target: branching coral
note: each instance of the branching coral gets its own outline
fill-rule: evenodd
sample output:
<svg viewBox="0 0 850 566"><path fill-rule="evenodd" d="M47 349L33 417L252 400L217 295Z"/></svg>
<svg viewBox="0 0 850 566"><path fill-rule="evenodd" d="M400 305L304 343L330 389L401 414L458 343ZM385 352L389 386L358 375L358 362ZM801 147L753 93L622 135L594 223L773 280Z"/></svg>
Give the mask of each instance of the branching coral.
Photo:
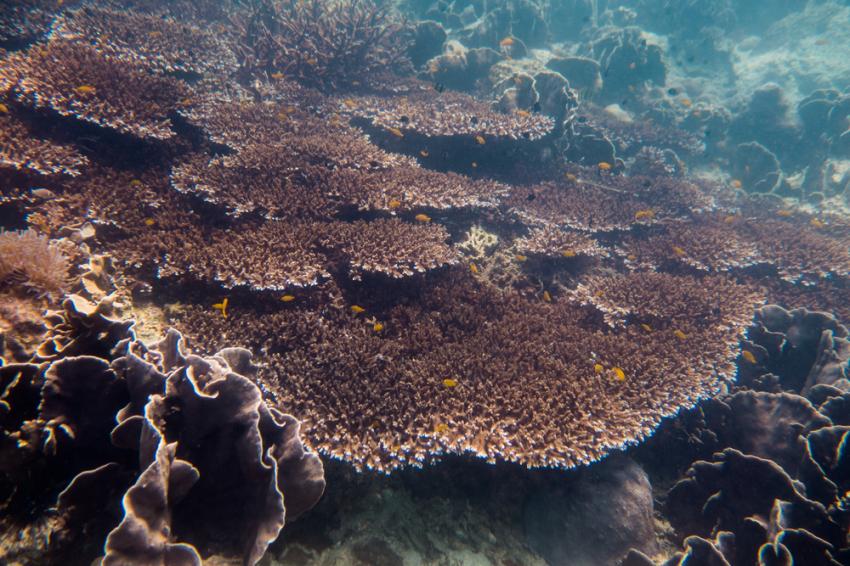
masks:
<svg viewBox="0 0 850 566"><path fill-rule="evenodd" d="M518 252L522 254L569 258L579 256L606 256L607 252L594 240L580 233L567 231L551 227L545 227L538 229L534 229L526 236L515 241L515 246Z"/></svg>
<svg viewBox="0 0 850 566"><path fill-rule="evenodd" d="M729 294L720 311L705 307L706 297L680 304L675 322L687 333L687 340L678 339L670 328L649 333L633 324L608 333L600 332L592 314L566 300L547 303L481 285L465 270L447 272L413 293L411 299L385 306L378 297L362 297L361 306L383 326L377 331L346 308L325 315L327 323L318 328L291 315L242 308L227 325L237 325L250 335L249 341L267 342L266 328L280 327L285 315L297 334L313 327L308 341L288 340L284 352L274 356L282 370L268 386L288 398L300 399L306 433L320 450L363 467L386 469L423 461L442 452L468 452L490 459L507 459L533 466L572 466L600 458L611 449L648 434L663 415L717 389L720 376L730 377L737 338L759 298L755 292L726 282L721 289ZM225 322L198 311L188 311L181 322L203 341L215 344ZM687 317L691 308L700 316ZM282 346L265 345L274 352Z"/></svg>
<svg viewBox="0 0 850 566"><path fill-rule="evenodd" d="M59 296L69 287L70 264L58 246L51 244L47 238L30 229L22 232L5 232L0 229L0 282L16 279L24 286L39 294Z"/></svg>
<svg viewBox="0 0 850 566"><path fill-rule="evenodd" d="M74 176L79 175L81 169L88 163L88 159L72 147L65 145L61 145L42 139L35 135L25 122L9 114L0 114L0 167L9 167L20 170L25 169L44 175L64 174Z"/></svg>
<svg viewBox="0 0 850 566"><path fill-rule="evenodd" d="M85 6L78 10L66 13L53 27L52 37L91 43L106 56L133 61L144 66L167 72L213 73L226 74L235 70L237 64L235 56L223 37L188 24L151 15Z"/></svg>
<svg viewBox="0 0 850 566"><path fill-rule="evenodd" d="M380 273L396 278L410 276L417 272L423 272L457 262L455 251L446 244L449 235L443 227L435 224L415 225L402 222L396 219L389 219L370 222L334 223L328 226L319 240L321 245L339 253L348 265L352 279L359 279L362 273Z"/></svg>
<svg viewBox="0 0 850 566"><path fill-rule="evenodd" d="M248 47L243 57L243 66L270 73L282 72L304 84L330 90L356 86L374 74L401 67L407 62L406 50L413 37L400 20L399 16L380 1L364 0L345 0L330 3L319 0L256 0L251 7L251 13L244 25L242 42Z"/></svg>
<svg viewBox="0 0 850 566"><path fill-rule="evenodd" d="M477 101L468 95L448 92L437 93L425 85L421 85L412 92L403 97L363 97L347 98L339 102L341 112L367 120L372 126L385 130L415 133L425 137L440 137L467 136L472 140L478 135L485 144L488 138L519 140L535 140L544 136L552 130L554 123L552 119L541 114L522 113L506 114L494 111L485 103Z"/></svg>
<svg viewBox="0 0 850 566"><path fill-rule="evenodd" d="M188 95L188 88L174 78L149 76L138 64L105 57L92 47L62 40L53 40L45 46L37 46L24 53L11 55L0 63L0 84L10 86L14 95L21 101L39 108L49 108L64 116L70 116L142 138L167 139L174 135L168 117Z"/></svg>

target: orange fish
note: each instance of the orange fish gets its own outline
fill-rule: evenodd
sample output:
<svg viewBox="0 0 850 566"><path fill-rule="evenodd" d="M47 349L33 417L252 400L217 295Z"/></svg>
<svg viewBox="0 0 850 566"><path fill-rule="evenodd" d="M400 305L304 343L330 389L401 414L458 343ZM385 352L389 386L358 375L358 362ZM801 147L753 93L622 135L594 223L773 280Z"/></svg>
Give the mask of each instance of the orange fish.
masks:
<svg viewBox="0 0 850 566"><path fill-rule="evenodd" d="M552 299L551 295L548 290L544 290L543 295L543 300L548 303L552 303Z"/></svg>
<svg viewBox="0 0 850 566"><path fill-rule="evenodd" d="M286 303L294 301L297 298L293 295L289 294L286 294L281 297L281 301Z"/></svg>
<svg viewBox="0 0 850 566"><path fill-rule="evenodd" d="M479 135L478 135L475 137L475 141L480 145L484 145L486 142L485 138L483 136Z"/></svg>
<svg viewBox="0 0 850 566"><path fill-rule="evenodd" d="M279 71L277 72L271 73L270 76L272 79L279 80L284 78L284 73L283 73Z"/></svg>
<svg viewBox="0 0 850 566"><path fill-rule="evenodd" d="M402 203L399 200L395 199L391 199L388 203L388 208L393 209L400 207Z"/></svg>
<svg viewBox="0 0 850 566"><path fill-rule="evenodd" d="M515 257L516 260L520 262L523 262L527 260L527 256L520 254L516 254Z"/></svg>
<svg viewBox="0 0 850 566"><path fill-rule="evenodd" d="M576 252L572 250L563 250L561 254L563 257L568 258L573 258L577 256Z"/></svg>
<svg viewBox="0 0 850 566"><path fill-rule="evenodd" d="M399 129L394 127L392 127L388 129L388 130L391 134L399 138L403 138L404 136L403 132Z"/></svg>
<svg viewBox="0 0 850 566"><path fill-rule="evenodd" d="M615 380L619 382L621 382L625 381L626 377L624 370L618 367L613 367L612 370L613 375Z"/></svg>
<svg viewBox="0 0 850 566"><path fill-rule="evenodd" d="M751 364L756 364L757 360L755 356L751 351L747 350L743 350L742 353L742 358L746 361Z"/></svg>
<svg viewBox="0 0 850 566"><path fill-rule="evenodd" d="M692 102L690 99L686 98L682 99L681 99L680 103L686 108L688 108L692 106Z"/></svg>
<svg viewBox="0 0 850 566"><path fill-rule="evenodd" d="M654 218L655 214L653 210L649 209L640 210L635 213L635 220L639 220L650 219Z"/></svg>
<svg viewBox="0 0 850 566"><path fill-rule="evenodd" d="M9 113L9 111L8 107L4 104L0 103L0 113L5 114Z"/></svg>
<svg viewBox="0 0 850 566"><path fill-rule="evenodd" d="M448 388L452 388L457 387L458 383L459 382L455 379L451 378L447 378L442 380L442 383L444 387Z"/></svg>
<svg viewBox="0 0 850 566"><path fill-rule="evenodd" d="M510 36L503 38L498 44L502 47L511 47L514 43L514 39Z"/></svg>
<svg viewBox="0 0 850 566"><path fill-rule="evenodd" d="M742 187L742 183L741 181L737 179L733 179L731 182L732 187L738 189L739 189Z"/></svg>
<svg viewBox="0 0 850 566"><path fill-rule="evenodd" d="M675 337L681 340L687 339L687 335L682 331L678 329L675 329L673 333Z"/></svg>
<svg viewBox="0 0 850 566"><path fill-rule="evenodd" d="M469 268L470 266L470 271L474 274L478 274L479 272L479 270L476 264L474 263L470 263Z"/></svg>
<svg viewBox="0 0 850 566"><path fill-rule="evenodd" d="M373 325L373 330L376 332L380 332L384 329L384 325L382 323L378 322Z"/></svg>
<svg viewBox="0 0 850 566"><path fill-rule="evenodd" d="M426 150L424 149L419 152L422 157L425 158L429 157L430 153Z"/></svg>
<svg viewBox="0 0 850 566"><path fill-rule="evenodd" d="M810 221L810 225L815 228L818 229L824 228L826 225L824 222L817 218L812 217Z"/></svg>
<svg viewBox="0 0 850 566"><path fill-rule="evenodd" d="M359 314L365 312L365 308L362 307L358 305L351 305L350 310L355 314Z"/></svg>
<svg viewBox="0 0 850 566"><path fill-rule="evenodd" d="M415 215L415 220L419 221L420 222L426 223L431 221L431 218L427 215L422 213Z"/></svg>
<svg viewBox="0 0 850 566"><path fill-rule="evenodd" d="M73 90L79 94L94 94L96 91L96 87L89 85L80 85Z"/></svg>
<svg viewBox="0 0 850 566"><path fill-rule="evenodd" d="M606 162L602 161L604 162L599 162L597 165L600 170L605 171L609 171L612 169L612 165L610 163Z"/></svg>
<svg viewBox="0 0 850 566"><path fill-rule="evenodd" d="M527 110L518 109L516 112L517 115L521 117L526 118L531 116L530 112L526 111Z"/></svg>
<svg viewBox="0 0 850 566"><path fill-rule="evenodd" d="M678 246L673 245L672 248L673 253L677 256L682 257L686 255L686 253L684 249Z"/></svg>

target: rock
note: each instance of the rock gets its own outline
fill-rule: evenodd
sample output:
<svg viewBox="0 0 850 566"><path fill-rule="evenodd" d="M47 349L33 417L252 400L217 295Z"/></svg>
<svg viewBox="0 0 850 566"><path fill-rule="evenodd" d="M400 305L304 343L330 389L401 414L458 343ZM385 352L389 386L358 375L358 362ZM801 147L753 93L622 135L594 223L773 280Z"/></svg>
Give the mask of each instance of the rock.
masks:
<svg viewBox="0 0 850 566"><path fill-rule="evenodd" d="M599 63L592 59L584 57L554 57L547 62L546 66L553 71L557 72L569 81L569 85L580 92L591 93L598 91L602 87L601 69Z"/></svg>
<svg viewBox="0 0 850 566"><path fill-rule="evenodd" d="M418 22L415 28L413 43L409 49L409 54L412 62L417 68L433 57L439 55L442 51L447 35L441 24L437 22L428 20Z"/></svg>
<svg viewBox="0 0 850 566"><path fill-rule="evenodd" d="M554 566L596 566L602 564L617 564L632 548L651 555L656 549L653 521L653 501L651 488L647 475L639 465L629 458L615 456L588 468L572 481L565 483L560 489L540 491L530 497L525 507L524 522L530 546Z"/></svg>

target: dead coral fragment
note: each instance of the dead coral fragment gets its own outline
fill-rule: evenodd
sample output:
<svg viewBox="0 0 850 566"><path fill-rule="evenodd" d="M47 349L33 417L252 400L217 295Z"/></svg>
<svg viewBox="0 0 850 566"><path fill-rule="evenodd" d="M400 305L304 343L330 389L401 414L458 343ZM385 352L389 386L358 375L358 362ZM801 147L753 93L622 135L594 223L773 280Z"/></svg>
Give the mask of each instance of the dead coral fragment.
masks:
<svg viewBox="0 0 850 566"><path fill-rule="evenodd" d="M168 115L188 93L187 87L174 78L149 76L138 64L105 57L92 47L55 39L45 46L37 46L24 53L11 55L0 63L0 84L12 84L12 92L19 100L39 108L49 108L64 116L69 116L142 138L165 139L173 136Z"/></svg>
<svg viewBox="0 0 850 566"><path fill-rule="evenodd" d="M70 264L58 246L51 244L47 238L31 229L20 232L8 232L0 230L0 282L14 282L40 295L59 296L69 287Z"/></svg>

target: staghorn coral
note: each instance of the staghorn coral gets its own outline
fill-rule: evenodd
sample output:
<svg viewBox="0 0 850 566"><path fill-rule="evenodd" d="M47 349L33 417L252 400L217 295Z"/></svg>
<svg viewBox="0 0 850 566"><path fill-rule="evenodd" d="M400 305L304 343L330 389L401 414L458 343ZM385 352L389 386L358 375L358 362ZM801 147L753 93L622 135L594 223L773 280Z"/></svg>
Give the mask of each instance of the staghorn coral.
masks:
<svg viewBox="0 0 850 566"><path fill-rule="evenodd" d="M506 202L525 224L536 226L552 225L592 232L604 232L627 229L636 224L654 224L664 220L688 214L692 208L700 206L706 201L695 186L671 179L647 179L594 175L580 170L581 177L569 173L562 181L543 183L529 187L514 187Z"/></svg>
<svg viewBox="0 0 850 566"><path fill-rule="evenodd" d="M403 222L397 219L382 219L370 222L333 223L324 230L319 240L320 245L340 254L349 267L349 276L356 281L364 273L381 273L394 278L406 277L457 262L456 252L445 243L449 235L443 227L435 224L415 225Z"/></svg>
<svg viewBox="0 0 850 566"><path fill-rule="evenodd" d="M24 53L10 55L0 63L0 85L12 89L12 94L20 101L38 108L49 108L63 116L68 116L142 138L167 139L174 136L168 117L188 95L188 88L174 78L150 76L137 64L105 57L92 47L63 40L53 40L45 46L36 46Z"/></svg>
<svg viewBox="0 0 850 566"><path fill-rule="evenodd" d="M735 315L741 304L757 304L760 296L750 288L736 284L730 279L721 275L697 277L648 272L644 273L632 273L610 277L594 276L579 284L573 293L577 300L584 304L590 304L605 314L607 320L612 324L621 323L625 320L650 323L650 332L664 328L681 340L687 340L687 332L676 326L680 324L689 324L690 320L719 316L731 324L740 326L750 322L752 312L745 312Z"/></svg>
<svg viewBox="0 0 850 566"><path fill-rule="evenodd" d="M31 229L19 232L9 232L0 230L0 282L7 282L11 280L17 280L26 288L40 295L59 296L69 288L70 266L69 261L58 246L50 242L48 238Z"/></svg>
<svg viewBox="0 0 850 566"><path fill-rule="evenodd" d="M4 9L0 13L0 44L13 44L17 42L28 42L41 37L48 32L53 19L61 6L51 0L11 0L4 5Z"/></svg>
<svg viewBox="0 0 850 566"><path fill-rule="evenodd" d="M90 560L105 551L104 564L149 564L153 561L200 564L201 558L194 545L214 540L220 553L242 556L243 564L256 564L284 525L316 504L324 489L323 466L316 455L305 451L299 439L299 421L269 406L254 383L256 369L247 350L230 347L207 359L186 352L179 334L172 330L150 349L135 339L130 322L114 320L110 301L93 305L78 296L69 296L61 311L51 315L53 327L42 350L54 352L46 363L41 355L26 363L0 366L4 411L2 425L0 484L11 497L5 498L1 557L8 562L28 556L40 563L62 563L70 554ZM45 541L34 547L29 536ZM118 501L125 490L123 513ZM96 546L106 536L105 549Z"/></svg>
<svg viewBox="0 0 850 566"><path fill-rule="evenodd" d="M71 146L57 144L35 135L27 123L10 114L0 114L0 167L21 170L29 170L42 175L53 175L62 174L72 176L79 175L81 170L88 164L88 159Z"/></svg>
<svg viewBox="0 0 850 566"><path fill-rule="evenodd" d="M162 72L208 73L229 74L237 68L236 57L222 35L216 35L189 24L161 17L134 12L100 8L88 5L77 10L67 12L53 25L52 38L88 42L99 50L104 56L131 61Z"/></svg>
<svg viewBox="0 0 850 566"><path fill-rule="evenodd" d="M172 239L166 242L167 251L159 261L157 277L166 278L188 274L200 281L217 281L227 288L243 286L258 290L284 289L290 286L311 286L329 275L325 268L325 261L315 248L315 233L319 227L310 223L298 222L271 221L255 227L248 225L233 230L225 229L214 230L207 234L184 227L179 241ZM245 249L251 249L254 253L246 254Z"/></svg>
<svg viewBox="0 0 850 566"><path fill-rule="evenodd" d="M242 57L242 65L249 69L268 72L282 72L304 84L326 90L338 90L358 85L372 75L394 69L402 69L408 64L406 52L413 39L412 34L402 23L397 13L381 3L370 0L345 0L329 3L318 0L297 1L293 0L259 0L252 3L248 17L242 23L242 42L247 48Z"/></svg>
<svg viewBox="0 0 850 566"><path fill-rule="evenodd" d="M385 130L398 130L404 133L414 133L425 138L469 136L470 140L476 137L516 140L538 140L553 130L554 122L551 118L538 114L506 114L494 111L485 103L477 101L468 95L452 92L434 93L432 88L423 84L403 97L388 97L364 96L347 98L339 102L339 112L366 120L373 127Z"/></svg>
<svg viewBox="0 0 850 566"><path fill-rule="evenodd" d="M521 254L536 255L553 257L567 257L582 256L599 257L608 256L607 252L594 240L580 233L567 231L548 226L546 227L533 229L528 235L518 239L514 243L517 251Z"/></svg>
<svg viewBox="0 0 850 566"><path fill-rule="evenodd" d="M654 269L666 263L680 263L701 271L725 271L738 270L755 265L763 261L756 244L738 234L732 224L743 221L739 216L728 215L721 219L709 216L693 218L689 221L677 221L664 224L664 232L647 237L631 236L624 238L619 250L626 258L627 264L637 267Z"/></svg>
<svg viewBox="0 0 850 566"><path fill-rule="evenodd" d="M281 371L267 385L278 395L298 400L306 434L320 451L362 467L385 469L420 463L442 453L470 453L484 458L516 461L528 466L573 466L601 458L607 451L649 434L664 414L717 390L721 376L731 377L738 336L759 297L753 291L725 283L728 300L718 312L699 304L681 306L680 326L689 336L681 341L668 332L648 333L634 325L602 333L593 315L566 300L545 303L478 283L467 270L449 270L410 290L410 299L384 304L379 297L364 295L357 301L382 327L379 332L345 308L325 313L325 322L316 327L301 315L245 305L226 322L197 309L185 311L178 323L213 348L225 327L242 329L249 344L263 344ZM297 326L288 332L306 333L304 342L293 337L278 345L268 343L267 329L280 327L284 319ZM689 307L703 316L686 317ZM614 367L621 368L625 379L619 380Z"/></svg>

